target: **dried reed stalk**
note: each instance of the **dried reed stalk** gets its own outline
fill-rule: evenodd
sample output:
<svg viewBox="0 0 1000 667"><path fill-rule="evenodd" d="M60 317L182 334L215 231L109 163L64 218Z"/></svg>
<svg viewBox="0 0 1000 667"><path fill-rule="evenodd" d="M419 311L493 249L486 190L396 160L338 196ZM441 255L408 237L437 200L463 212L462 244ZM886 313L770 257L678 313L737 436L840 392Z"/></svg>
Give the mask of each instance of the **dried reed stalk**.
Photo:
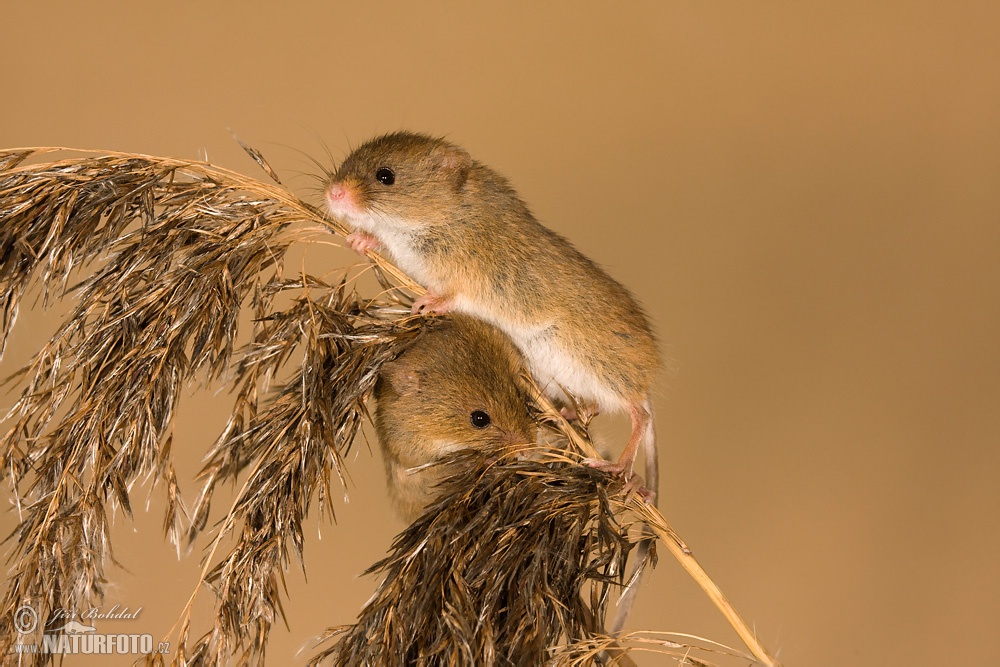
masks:
<svg viewBox="0 0 1000 667"><path fill-rule="evenodd" d="M173 664L261 663L271 625L281 613L281 578L290 561L302 557L302 523L312 505L332 513L333 475L343 479L343 455L352 444L380 366L419 335L421 323L391 306L421 289L378 254L369 255L386 290L378 303L310 276L283 278L283 255L306 223L344 234L345 230L283 189L206 163L109 152L34 165L28 158L64 149L40 148L0 152L0 351L28 288L40 288L43 304L72 295L76 306L56 333L17 377L24 385L0 444L0 462L14 489L20 521L14 533L11 576L0 607L0 654L14 643L13 611L26 601L36 607L45 623L57 609L100 603L111 549L106 516L117 507L130 514L130 488L143 477L163 486L167 494L166 531L171 542L193 541L206 526L217 483L248 474L205 557L202 579L217 595L215 622L209 631L191 642L190 602L178 621L179 646ZM562 641L550 658L581 664L600 651L623 663L630 659L600 633L609 586L621 580L625 556L634 541L613 515L613 481L575 464L511 460L472 463L454 482L462 500L413 525L397 539L393 555L375 567L388 576L357 624L340 630L340 640L316 657L345 663L394 654L401 627L419 631L404 655L430 656L454 663L470 656L540 655ZM223 381L236 390L234 413L206 459L203 491L189 514L181 502L171 458L172 424L180 390L193 383L218 384ZM542 550L529 564L512 558L502 569L475 551L475 540L498 529ZM442 582L461 571L464 584L412 606L416 570L429 562L452 564L429 575ZM631 498L628 509L653 527L682 562L691 556L657 511ZM565 446L593 456L589 440L541 399L546 418L561 431ZM237 348L243 309L254 312L248 344ZM755 639L740 635L764 664L776 664ZM476 623L483 599L492 615L488 624ZM511 508L492 499L496 489L505 489ZM234 535L236 546L220 554L222 538ZM717 604L725 599L714 585L705 589ZM246 147L254 159L273 175L260 153ZM376 637L387 616L397 624ZM535 529L513 531L522 520ZM589 586L589 604L579 596Z"/></svg>

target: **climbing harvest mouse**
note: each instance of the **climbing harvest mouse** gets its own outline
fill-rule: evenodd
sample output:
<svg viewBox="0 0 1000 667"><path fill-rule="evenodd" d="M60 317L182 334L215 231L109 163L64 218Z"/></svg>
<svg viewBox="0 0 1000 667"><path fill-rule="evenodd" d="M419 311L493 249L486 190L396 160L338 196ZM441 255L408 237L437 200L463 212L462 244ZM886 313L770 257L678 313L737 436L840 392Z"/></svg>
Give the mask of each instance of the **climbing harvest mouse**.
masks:
<svg viewBox="0 0 1000 667"><path fill-rule="evenodd" d="M385 463L391 498L404 519L412 522L437 495L436 486L449 471L445 465L437 465L445 454L464 449L491 451L535 442L537 428L528 411L528 398L518 381L524 367L520 353L500 330L482 321L457 314L430 326L416 342L397 358L382 367L376 389L375 424Z"/></svg>
<svg viewBox="0 0 1000 667"><path fill-rule="evenodd" d="M632 419L632 436L617 462L589 461L591 465L632 479L635 457L642 442L646 461L645 479L647 500L655 501L657 466L650 392L660 361L649 321L630 292L579 251L568 240L539 223L505 177L471 157L463 148L444 140L406 131L374 138L352 151L332 176L324 194L328 211L354 229L347 242L360 253L379 247L386 248L401 269L428 289L414 304L414 313L461 312L494 324L512 338L544 392L568 406L567 394L605 411L626 411Z"/></svg>

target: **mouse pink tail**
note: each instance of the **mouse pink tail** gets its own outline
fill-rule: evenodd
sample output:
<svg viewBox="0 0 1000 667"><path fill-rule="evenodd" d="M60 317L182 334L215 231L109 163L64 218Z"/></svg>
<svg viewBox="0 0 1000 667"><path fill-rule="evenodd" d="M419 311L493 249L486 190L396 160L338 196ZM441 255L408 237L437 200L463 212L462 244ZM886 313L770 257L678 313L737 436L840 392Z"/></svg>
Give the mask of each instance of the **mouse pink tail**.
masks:
<svg viewBox="0 0 1000 667"><path fill-rule="evenodd" d="M618 602L618 608L613 620L607 629L610 634L617 635L623 628L639 587L642 572L645 568L651 546L655 537L647 531L647 535L638 544L634 557L635 565L624 591ZM658 495L658 452L656 447L655 424L651 403L648 398L643 403L642 408L646 411L648 418L642 437L642 446L644 461L644 480L646 489L650 492L649 502L656 506Z"/></svg>
<svg viewBox="0 0 1000 667"><path fill-rule="evenodd" d="M650 400L648 398L643 402L643 407L649 415L647 425L642 437L642 443L644 462L644 479L646 488L652 493L651 503L656 507L659 488L658 480L659 476L658 453L656 445L655 420Z"/></svg>

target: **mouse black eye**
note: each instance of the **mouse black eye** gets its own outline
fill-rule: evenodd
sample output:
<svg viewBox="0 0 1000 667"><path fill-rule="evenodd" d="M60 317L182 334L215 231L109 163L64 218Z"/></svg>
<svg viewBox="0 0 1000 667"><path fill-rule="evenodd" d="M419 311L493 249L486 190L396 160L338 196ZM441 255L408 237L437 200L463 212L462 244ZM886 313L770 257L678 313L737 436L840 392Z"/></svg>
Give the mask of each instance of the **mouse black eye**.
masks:
<svg viewBox="0 0 1000 667"><path fill-rule="evenodd" d="M385 166L376 170L376 179L384 185L393 185L395 181L395 177L393 171Z"/></svg>
<svg viewBox="0 0 1000 667"><path fill-rule="evenodd" d="M485 411L477 410L471 413L470 421L473 426L478 429L482 429L485 428L491 424L491 418Z"/></svg>

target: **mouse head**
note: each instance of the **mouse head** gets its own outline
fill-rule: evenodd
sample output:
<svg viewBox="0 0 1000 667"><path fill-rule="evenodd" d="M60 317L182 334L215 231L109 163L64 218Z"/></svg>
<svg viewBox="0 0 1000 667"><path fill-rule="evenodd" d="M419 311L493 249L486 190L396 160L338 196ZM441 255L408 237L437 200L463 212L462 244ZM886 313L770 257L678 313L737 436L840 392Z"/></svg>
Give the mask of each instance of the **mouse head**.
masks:
<svg viewBox="0 0 1000 667"><path fill-rule="evenodd" d="M439 322L398 358L383 367L377 392L376 422L380 439L398 442L397 446L425 448L429 459L460 449L490 450L534 442L537 428L528 411L528 399L519 382L523 362L518 352L504 334L490 325L468 317L457 316L452 320Z"/></svg>
<svg viewBox="0 0 1000 667"><path fill-rule="evenodd" d="M370 140L351 152L333 176L325 192L326 206L331 213L362 229L375 232L380 224L432 224L448 220L442 212L454 204L468 177L474 161L465 150L444 140L416 133L397 132Z"/></svg>

